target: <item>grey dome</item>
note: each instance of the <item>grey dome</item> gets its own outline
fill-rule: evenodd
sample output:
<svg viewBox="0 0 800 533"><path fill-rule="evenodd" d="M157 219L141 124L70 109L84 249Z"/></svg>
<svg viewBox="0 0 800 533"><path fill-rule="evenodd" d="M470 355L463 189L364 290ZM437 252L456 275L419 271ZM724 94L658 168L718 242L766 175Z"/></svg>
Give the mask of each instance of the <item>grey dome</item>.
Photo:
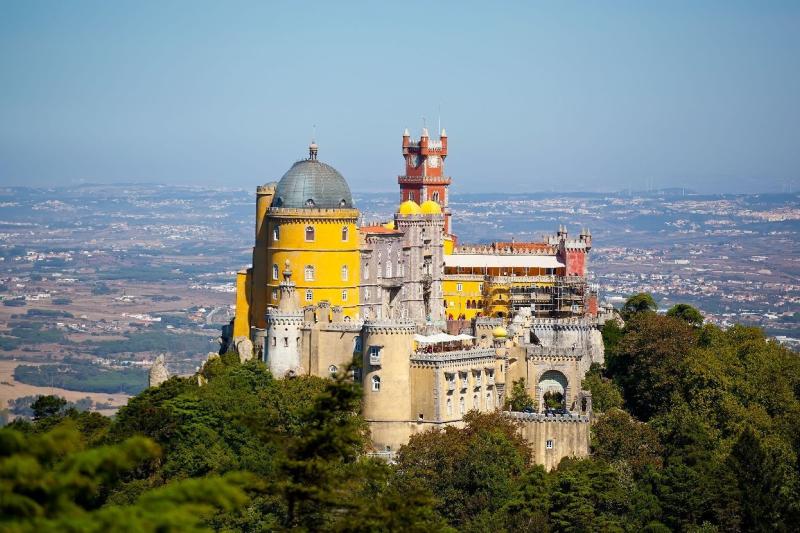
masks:
<svg viewBox="0 0 800 533"><path fill-rule="evenodd" d="M343 176L334 168L315 159L307 159L296 162L284 175L278 183L272 207L291 208L353 208L353 203L351 193L348 185Z"/></svg>

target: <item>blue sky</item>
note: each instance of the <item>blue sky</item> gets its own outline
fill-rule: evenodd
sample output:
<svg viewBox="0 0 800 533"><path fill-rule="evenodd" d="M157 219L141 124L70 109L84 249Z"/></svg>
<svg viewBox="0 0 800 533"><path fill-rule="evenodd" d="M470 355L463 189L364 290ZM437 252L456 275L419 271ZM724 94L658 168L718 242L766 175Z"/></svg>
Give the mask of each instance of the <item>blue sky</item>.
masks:
<svg viewBox="0 0 800 533"><path fill-rule="evenodd" d="M314 124L321 158L342 171L355 191L396 190L396 176L403 168L399 147L404 126L418 136L424 116L433 131L440 117L451 141L447 172L454 177L454 192L581 190L591 191L673 186L723 192L776 192L800 185L800 2L675 1L587 2L363 2L79 1L5 0L0 3L0 183L41 185L92 182L143 181L251 188L280 177L294 160L304 157Z"/></svg>

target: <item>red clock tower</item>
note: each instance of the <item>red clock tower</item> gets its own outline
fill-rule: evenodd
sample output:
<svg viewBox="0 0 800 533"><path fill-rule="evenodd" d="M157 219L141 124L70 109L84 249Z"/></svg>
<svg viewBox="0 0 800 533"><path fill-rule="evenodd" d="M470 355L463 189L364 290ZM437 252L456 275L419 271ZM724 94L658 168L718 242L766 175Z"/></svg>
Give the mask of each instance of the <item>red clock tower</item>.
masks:
<svg viewBox="0 0 800 533"><path fill-rule="evenodd" d="M448 205L448 187L452 179L444 174L444 161L447 155L448 141L446 131L442 129L438 140L430 140L427 128L423 128L419 141L412 141L408 129L404 130L402 146L403 154L405 161L405 175L398 176L398 181L401 191L401 201L412 200L420 204L425 201L430 200L439 203L445 216L444 232L450 234L450 219L451 215Z"/></svg>

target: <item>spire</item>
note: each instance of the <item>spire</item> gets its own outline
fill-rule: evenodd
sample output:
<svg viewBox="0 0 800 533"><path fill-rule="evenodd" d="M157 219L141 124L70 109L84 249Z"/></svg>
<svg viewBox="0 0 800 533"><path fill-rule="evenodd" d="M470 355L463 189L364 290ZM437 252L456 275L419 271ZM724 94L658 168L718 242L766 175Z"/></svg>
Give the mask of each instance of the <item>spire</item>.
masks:
<svg viewBox="0 0 800 533"><path fill-rule="evenodd" d="M278 303L278 310L281 312L297 312L300 308L295 289L296 287L295 283L291 281L292 272L288 258L285 262L285 267L283 273L283 280L279 285L280 295L280 299Z"/></svg>
<svg viewBox="0 0 800 533"><path fill-rule="evenodd" d="M447 136L447 134L445 128L443 128L441 129L440 138L446 138Z"/></svg>
<svg viewBox="0 0 800 533"><path fill-rule="evenodd" d="M408 129L409 128L405 128L403 133L403 137L410 137L410 133Z"/></svg>
<svg viewBox="0 0 800 533"><path fill-rule="evenodd" d="M422 131L421 138L428 138L429 136L428 130L427 127L423 127Z"/></svg>

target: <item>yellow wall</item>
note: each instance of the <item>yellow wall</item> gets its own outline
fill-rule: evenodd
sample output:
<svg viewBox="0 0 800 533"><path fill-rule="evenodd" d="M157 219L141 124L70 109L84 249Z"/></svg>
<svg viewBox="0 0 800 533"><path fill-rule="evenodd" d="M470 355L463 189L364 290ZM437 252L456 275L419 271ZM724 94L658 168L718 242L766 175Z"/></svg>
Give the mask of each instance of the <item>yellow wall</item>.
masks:
<svg viewBox="0 0 800 533"><path fill-rule="evenodd" d="M287 258L291 264L292 280L295 284L301 306L317 304L325 299L333 306L342 306L345 315L354 318L358 313L359 295L360 258L358 235L356 224L358 212L353 210L282 209L271 209L267 215L269 234L267 261L267 305L277 305L278 301L273 295L273 290L278 288ZM305 268L308 264L314 266L314 279L310 281L305 280ZM305 228L311 225L315 230L314 241L306 241ZM342 266L348 267L348 280L342 280ZM278 266L278 280L272 275L273 264ZM306 300L307 288L313 291L312 301ZM347 241L342 239L342 227L347 227ZM274 240L274 229L277 224L279 228L278 240ZM343 300L343 290L347 290L347 299Z"/></svg>
<svg viewBox="0 0 800 533"><path fill-rule="evenodd" d="M454 241L452 236L445 234L443 241L443 253L446 255L452 255L454 248Z"/></svg>
<svg viewBox="0 0 800 533"><path fill-rule="evenodd" d="M252 269L238 271L236 279L236 306L233 333L233 337L244 336L249 338L250 334L250 322L249 318L250 308L251 281L252 277Z"/></svg>
<svg viewBox="0 0 800 533"><path fill-rule="evenodd" d="M481 288L483 282L482 277L476 276L475 280L454 279L450 278L449 280L446 274L443 280L443 298L446 303L445 315L449 318L451 314L455 320L464 313L465 319L472 319L479 313L483 313L483 308L471 309L467 309L467 300L473 300L477 302L486 301ZM457 290L459 282L461 285L461 291Z"/></svg>

